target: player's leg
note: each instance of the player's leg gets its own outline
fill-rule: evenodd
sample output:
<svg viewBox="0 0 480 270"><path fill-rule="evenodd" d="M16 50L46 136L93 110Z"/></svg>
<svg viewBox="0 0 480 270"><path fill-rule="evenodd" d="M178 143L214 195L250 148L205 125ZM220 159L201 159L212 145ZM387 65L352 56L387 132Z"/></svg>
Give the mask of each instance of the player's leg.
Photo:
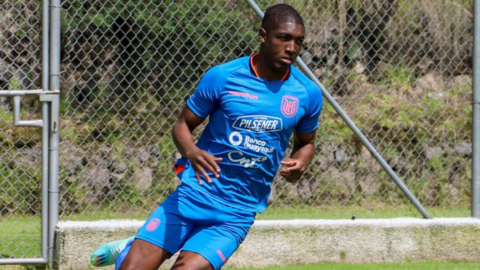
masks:
<svg viewBox="0 0 480 270"><path fill-rule="evenodd" d="M150 270L148 269L154 270L158 269L163 262L171 256L171 253L153 244L143 240L139 239L135 239L132 243L123 250L117 260L116 265L116 270L138 270L136 269Z"/></svg>
<svg viewBox="0 0 480 270"><path fill-rule="evenodd" d="M135 240L124 249L116 261L116 269L124 270L131 269L156 269L168 258L179 250L184 244L193 226L188 219L180 212L181 206L178 190L168 196L166 200L155 210L140 229L135 237Z"/></svg>
<svg viewBox="0 0 480 270"><path fill-rule="evenodd" d="M193 228L179 255L172 268L176 270L219 270L227 261L244 240L253 222L254 216L245 216L240 222L239 217L234 217L231 222L205 225Z"/></svg>

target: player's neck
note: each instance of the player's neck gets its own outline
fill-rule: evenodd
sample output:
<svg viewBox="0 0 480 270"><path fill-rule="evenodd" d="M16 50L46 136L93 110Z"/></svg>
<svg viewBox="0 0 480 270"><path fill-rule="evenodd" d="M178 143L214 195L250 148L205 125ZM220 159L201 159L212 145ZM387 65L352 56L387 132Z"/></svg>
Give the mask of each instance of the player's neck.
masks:
<svg viewBox="0 0 480 270"><path fill-rule="evenodd" d="M288 69L284 71L280 71L272 69L267 63L268 61L261 53L254 55L253 59L252 60L252 65L255 72L257 76L264 79L268 81L271 81L284 80L288 74L289 70Z"/></svg>

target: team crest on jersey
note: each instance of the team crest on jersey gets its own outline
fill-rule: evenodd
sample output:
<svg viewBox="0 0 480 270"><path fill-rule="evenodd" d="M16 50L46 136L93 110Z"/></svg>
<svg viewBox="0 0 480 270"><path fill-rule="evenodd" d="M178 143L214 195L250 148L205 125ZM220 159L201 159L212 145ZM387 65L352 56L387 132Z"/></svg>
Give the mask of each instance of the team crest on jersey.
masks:
<svg viewBox="0 0 480 270"><path fill-rule="evenodd" d="M156 230L161 222L158 218L155 218L151 219L146 228L147 231L152 232Z"/></svg>
<svg viewBox="0 0 480 270"><path fill-rule="evenodd" d="M290 118L296 115L298 108L299 103L298 98L292 96L286 95L282 97L281 110L282 113L285 117Z"/></svg>

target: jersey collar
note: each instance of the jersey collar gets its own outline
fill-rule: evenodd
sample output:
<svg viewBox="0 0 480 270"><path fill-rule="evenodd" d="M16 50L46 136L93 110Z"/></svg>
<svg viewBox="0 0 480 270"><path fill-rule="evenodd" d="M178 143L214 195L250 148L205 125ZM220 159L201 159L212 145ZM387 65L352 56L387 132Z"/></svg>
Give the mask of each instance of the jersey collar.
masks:
<svg viewBox="0 0 480 270"><path fill-rule="evenodd" d="M260 78L257 71L254 66L253 61L254 57L255 57L259 54L257 53L256 53L251 56L249 61L250 63L250 67L252 71L257 78ZM280 81L285 81L290 73L290 68L289 68Z"/></svg>

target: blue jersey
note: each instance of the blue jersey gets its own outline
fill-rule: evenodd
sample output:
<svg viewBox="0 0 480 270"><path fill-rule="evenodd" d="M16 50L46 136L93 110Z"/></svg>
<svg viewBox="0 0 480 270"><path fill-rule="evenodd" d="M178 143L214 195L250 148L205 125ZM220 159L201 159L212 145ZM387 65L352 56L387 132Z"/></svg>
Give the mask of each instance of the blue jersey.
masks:
<svg viewBox="0 0 480 270"><path fill-rule="evenodd" d="M268 81L257 76L249 57L243 57L212 68L203 76L196 90L187 101L187 105L197 116L210 119L197 143L199 148L224 159L219 163L221 170L220 177L216 178L210 173L213 183L209 184L204 180L203 184L199 185L189 161L183 157L175 163L186 168L178 175L183 182L221 203L248 211L262 212L266 207L271 188L271 184L279 168L294 129L299 133L309 133L316 130L322 105L322 95L320 89L296 68L292 65L282 81Z"/></svg>

